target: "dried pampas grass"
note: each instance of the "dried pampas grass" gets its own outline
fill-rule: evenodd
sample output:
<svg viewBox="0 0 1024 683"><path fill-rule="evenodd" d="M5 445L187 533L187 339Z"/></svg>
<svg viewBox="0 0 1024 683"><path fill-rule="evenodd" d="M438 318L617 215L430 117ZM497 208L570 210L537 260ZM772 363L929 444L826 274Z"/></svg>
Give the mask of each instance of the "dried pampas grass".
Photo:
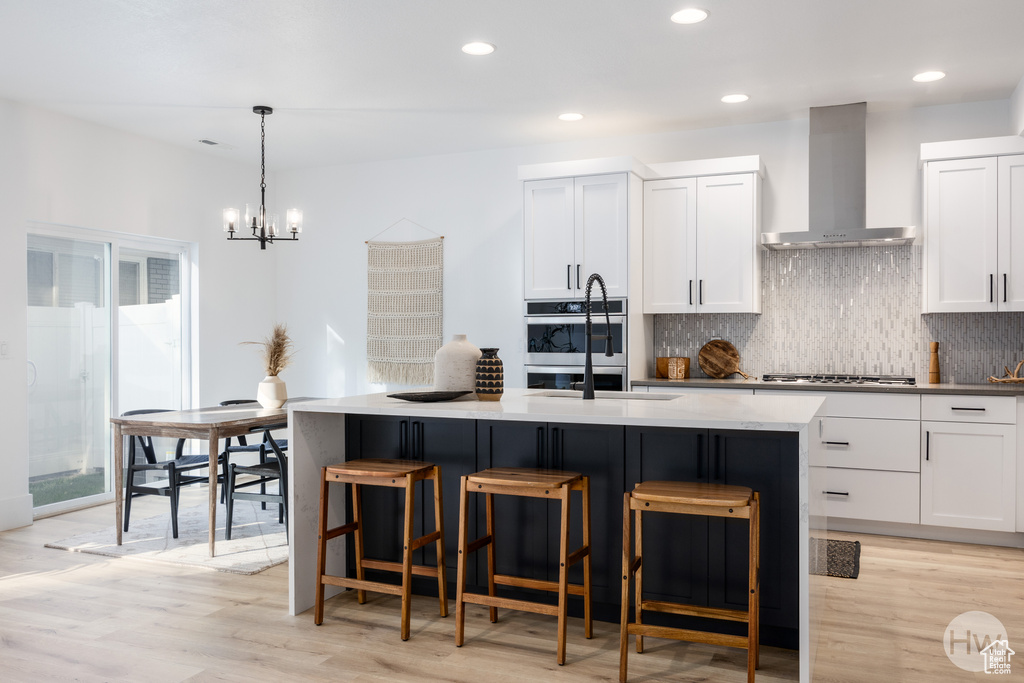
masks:
<svg viewBox="0 0 1024 683"><path fill-rule="evenodd" d="M258 342L241 342L245 344L254 344L263 346L263 358L267 376L276 376L291 364L293 353L293 345L288 335L286 326L282 324L276 324L270 337Z"/></svg>

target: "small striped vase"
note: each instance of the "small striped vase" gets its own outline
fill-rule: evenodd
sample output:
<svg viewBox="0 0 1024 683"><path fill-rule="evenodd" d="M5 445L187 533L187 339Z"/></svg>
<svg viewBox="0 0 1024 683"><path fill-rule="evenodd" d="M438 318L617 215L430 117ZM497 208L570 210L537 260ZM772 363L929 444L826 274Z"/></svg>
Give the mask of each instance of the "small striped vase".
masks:
<svg viewBox="0 0 1024 683"><path fill-rule="evenodd" d="M503 363L497 356L498 348L481 348L482 355L476 364L476 384L475 393L478 399L484 401L499 401L503 393Z"/></svg>

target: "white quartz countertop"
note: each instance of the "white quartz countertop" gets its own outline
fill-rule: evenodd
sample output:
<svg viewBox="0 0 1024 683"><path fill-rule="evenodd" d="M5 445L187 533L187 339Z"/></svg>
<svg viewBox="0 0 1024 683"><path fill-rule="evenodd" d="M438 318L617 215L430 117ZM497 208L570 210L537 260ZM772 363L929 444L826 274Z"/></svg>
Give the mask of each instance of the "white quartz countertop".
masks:
<svg viewBox="0 0 1024 683"><path fill-rule="evenodd" d="M507 388L502 400L497 402L478 401L472 394L453 401L423 403L390 398L384 393L316 400L289 405L289 410L296 412L355 414L515 421L602 424L778 431L796 431L808 425L823 404L824 398L799 394L779 396L701 394L679 395L620 392L598 392L595 400L583 401L579 392Z"/></svg>

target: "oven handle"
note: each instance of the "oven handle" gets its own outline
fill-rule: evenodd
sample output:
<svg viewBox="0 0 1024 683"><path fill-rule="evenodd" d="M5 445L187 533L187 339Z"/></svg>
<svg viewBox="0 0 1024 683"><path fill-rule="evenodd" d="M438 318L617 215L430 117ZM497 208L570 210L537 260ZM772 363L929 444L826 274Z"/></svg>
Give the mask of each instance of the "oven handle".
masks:
<svg viewBox="0 0 1024 683"><path fill-rule="evenodd" d="M526 372L543 373L574 374L584 374L584 366L580 365L563 366L533 365L525 365ZM626 368L622 366L600 366L594 365L593 369L594 375L618 375L625 376Z"/></svg>
<svg viewBox="0 0 1024 683"><path fill-rule="evenodd" d="M581 314L579 315L555 316L525 316L526 325L548 324L561 325L574 324L585 325L585 315ZM610 321L613 327L616 325L625 325L627 316L619 314L610 314ZM599 318L595 315L593 319L593 325L604 325L605 323L603 311Z"/></svg>

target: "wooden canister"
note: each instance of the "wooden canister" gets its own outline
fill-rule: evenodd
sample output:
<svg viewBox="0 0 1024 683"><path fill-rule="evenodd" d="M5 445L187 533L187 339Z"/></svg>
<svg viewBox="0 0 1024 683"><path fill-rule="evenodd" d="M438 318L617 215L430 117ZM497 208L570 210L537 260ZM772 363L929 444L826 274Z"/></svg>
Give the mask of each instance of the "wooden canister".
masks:
<svg viewBox="0 0 1024 683"><path fill-rule="evenodd" d="M929 383L934 384L940 383L940 371L938 353L938 342L930 342Z"/></svg>
<svg viewBox="0 0 1024 683"><path fill-rule="evenodd" d="M689 357L674 357L668 359L668 379L688 379L690 376L690 361Z"/></svg>
<svg viewBox="0 0 1024 683"><path fill-rule="evenodd" d="M656 371L655 378L668 378L669 376L668 372L669 362L669 357L656 357Z"/></svg>

